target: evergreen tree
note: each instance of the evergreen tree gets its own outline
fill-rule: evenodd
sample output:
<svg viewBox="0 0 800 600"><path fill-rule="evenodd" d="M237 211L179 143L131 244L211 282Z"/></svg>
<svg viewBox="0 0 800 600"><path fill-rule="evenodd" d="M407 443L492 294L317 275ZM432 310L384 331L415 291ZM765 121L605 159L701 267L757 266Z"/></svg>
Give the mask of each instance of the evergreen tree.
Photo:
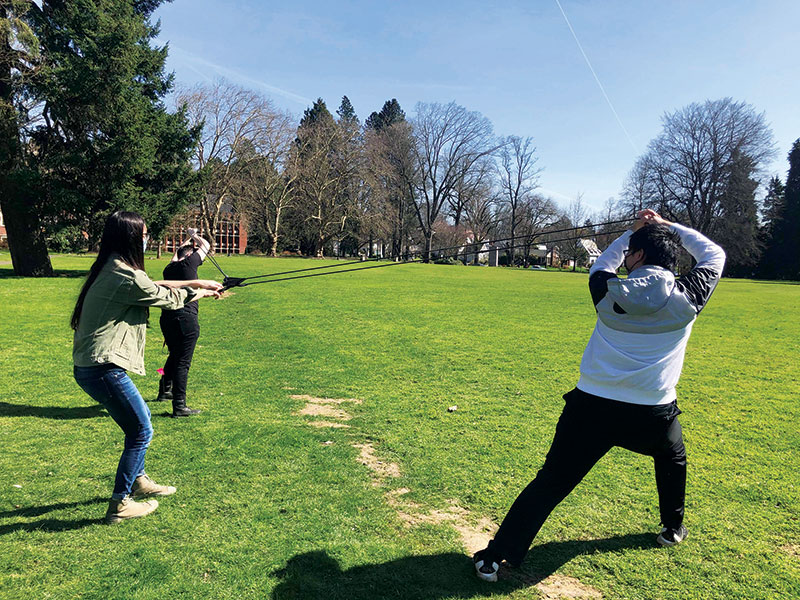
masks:
<svg viewBox="0 0 800 600"><path fill-rule="evenodd" d="M755 165L751 158L741 152L734 152L730 162L726 167L727 171L723 191L720 197L721 214L718 223L717 241L725 250L727 255L726 272L732 276L751 276L758 261L761 250L758 234L758 218L755 194L759 183L754 179Z"/></svg>
<svg viewBox="0 0 800 600"><path fill-rule="evenodd" d="M765 198L763 202L763 225L760 232L760 238L764 248L759 262L758 273L760 277L772 279L778 276L777 267L780 262L781 244L777 237L780 231L780 223L783 217L785 188L779 177L775 176L770 180Z"/></svg>
<svg viewBox="0 0 800 600"><path fill-rule="evenodd" d="M193 176L187 160L199 132L188 129L184 113L168 114L162 100L172 87L172 76L163 72L168 49L150 47L159 30L148 18L162 0L132 2L128 0L90 0L71 2L43 1L41 10L31 3L24 19L38 39L41 56L35 71L15 92L36 105L32 112L17 111L19 144L9 180L16 183L4 204L25 205L38 221L56 227L68 224L81 225L96 241L104 216L115 209L129 209L143 213L155 237L193 191ZM46 274L40 256L37 265L24 274ZM6 220L15 221L19 215L12 209ZM32 113L40 117L38 122L25 120ZM28 238L41 230L41 226L32 228ZM13 257L17 241L10 239Z"/></svg>
<svg viewBox="0 0 800 600"><path fill-rule="evenodd" d="M781 221L782 239L782 273L786 279L800 280L800 138L794 142L789 155L789 168L785 188L783 217Z"/></svg>
<svg viewBox="0 0 800 600"><path fill-rule="evenodd" d="M366 127L376 130L380 130L402 121L405 121L405 115L396 98L385 102L380 112L373 112L368 118L365 123Z"/></svg>
<svg viewBox="0 0 800 600"><path fill-rule="evenodd" d="M340 106L336 112L340 119L340 122L349 123L357 123L358 121L355 111L348 97L345 95L342 99Z"/></svg>

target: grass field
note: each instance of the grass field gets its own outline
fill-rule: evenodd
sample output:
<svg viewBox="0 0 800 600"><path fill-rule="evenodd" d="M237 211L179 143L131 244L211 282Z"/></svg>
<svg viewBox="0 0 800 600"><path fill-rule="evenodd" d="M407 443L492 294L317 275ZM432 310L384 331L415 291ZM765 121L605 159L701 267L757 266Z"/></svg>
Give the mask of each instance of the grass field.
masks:
<svg viewBox="0 0 800 600"><path fill-rule="evenodd" d="M60 277L34 280L12 277L7 251L0 259L0 599L171 599L175 598L296 599L417 599L578 597L640 599L697 598L800 599L800 405L798 395L800 352L800 285L724 280L695 326L678 394L689 458L687 513L689 541L674 549L657 548L658 514L651 459L614 449L547 521L522 569L493 586L476 581L466 552L482 541L543 462L563 402L560 396L577 382L579 361L595 319L584 274L422 265L410 265L236 289L226 299L201 303L201 338L190 377L189 404L205 411L195 419L172 420L163 404L151 403L155 433L146 466L153 479L179 487L151 517L111 527L101 524L123 440L118 427L72 380L69 315L91 257L54 256ZM132 376L146 398L154 397L165 356L154 310L146 351L147 378ZM226 272L237 276L320 265L299 260L234 257L219 259ZM166 261L147 260L148 272L157 279ZM202 266L201 276L219 278L210 265Z"/></svg>

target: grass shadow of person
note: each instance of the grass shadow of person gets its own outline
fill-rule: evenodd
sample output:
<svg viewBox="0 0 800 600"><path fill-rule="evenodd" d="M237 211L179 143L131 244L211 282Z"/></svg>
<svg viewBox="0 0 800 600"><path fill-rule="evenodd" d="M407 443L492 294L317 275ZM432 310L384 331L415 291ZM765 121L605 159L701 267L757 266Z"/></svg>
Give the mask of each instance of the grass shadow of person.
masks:
<svg viewBox="0 0 800 600"><path fill-rule="evenodd" d="M102 515L91 519L61 519L47 518L31 522L19 522L0 525L0 536L17 531L34 531L57 532L79 529L91 525L101 523ZM0 512L0 519L38 517L51 512L84 506L106 503L108 498L97 497L87 500L65 503L57 503L48 505L23 507L12 510Z"/></svg>
<svg viewBox="0 0 800 600"><path fill-rule="evenodd" d="M600 540L553 542L533 547L521 569L503 569L497 584L488 584L477 579L474 573L471 559L460 553L449 553L405 557L384 563L358 566L342 571L337 560L321 550L294 555L283 568L271 574L281 580L272 592L272 600L309 600L321 598L328 600L437 600L445 598L468 598L507 594L517 589L535 585L554 573L564 564L576 556L598 552L610 552L626 549L644 549L657 548L654 534L630 534Z"/></svg>
<svg viewBox="0 0 800 600"><path fill-rule="evenodd" d="M0 401L0 417L29 417L46 418L59 420L76 419L85 419L99 417L105 415L105 408L99 403L90 406L74 407L55 407L51 406L45 407L39 406L21 405Z"/></svg>

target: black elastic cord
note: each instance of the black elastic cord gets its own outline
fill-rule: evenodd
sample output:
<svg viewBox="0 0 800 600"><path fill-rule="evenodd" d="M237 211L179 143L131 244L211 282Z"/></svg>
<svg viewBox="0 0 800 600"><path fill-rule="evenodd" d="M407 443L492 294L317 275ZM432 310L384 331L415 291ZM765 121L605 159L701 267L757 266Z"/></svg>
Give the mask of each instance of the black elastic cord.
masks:
<svg viewBox="0 0 800 600"><path fill-rule="evenodd" d="M342 273L394 266L422 262L422 258L408 260L397 262L390 262L386 264L368 266L323 273L317 273L272 279L266 279L259 281L245 281L253 278L226 278L225 289L233 287L242 287L259 284L313 277L332 275ZM501 249L497 249L497 251L528 247L532 244L521 244ZM574 237L568 237L555 240L549 240L548 243L553 243L577 239ZM627 230L617 230L615 231L605 232L601 235L611 235L625 232ZM459 256L463 254L461 251L455 254L446 255L440 258L451 258ZM481 254L489 252L484 250L477 253Z"/></svg>
<svg viewBox="0 0 800 600"><path fill-rule="evenodd" d="M241 278L242 281L256 279L275 277L297 273L336 268L352 264L385 260L385 258L376 257L359 260L341 262L333 264L258 275ZM542 231L535 237L584 229L594 228L633 221L635 219L629 218L586 226L573 227L556 230ZM470 243L455 246L432 249L431 254L453 249L461 249L452 257L462 253L464 248L471 245L481 245L485 243L495 244L502 241L517 240L527 236L516 236ZM416 259L404 259L393 264L405 264L411 262L420 262ZM422 250L409 253L408 256L417 256L427 253ZM523 243L512 248L531 246L536 243L535 241L528 244ZM227 279L233 280L238 278L228 278L217 264L217 267ZM512 249L511 247L503 247L496 250L503 251ZM349 269L341 272L347 272L361 269ZM607 232L594 235L604 235L609 233ZM569 237L558 241L575 238ZM279 280L287 280L283 278Z"/></svg>

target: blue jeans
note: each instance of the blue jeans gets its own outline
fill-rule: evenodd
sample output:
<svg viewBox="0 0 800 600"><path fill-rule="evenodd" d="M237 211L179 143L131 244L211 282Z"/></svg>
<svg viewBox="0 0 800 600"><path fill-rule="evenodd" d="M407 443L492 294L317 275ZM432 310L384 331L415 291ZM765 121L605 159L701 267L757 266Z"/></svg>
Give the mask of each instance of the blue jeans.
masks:
<svg viewBox="0 0 800 600"><path fill-rule="evenodd" d="M107 364L89 367L74 367L74 377L79 386L91 397L103 405L125 434L124 448L117 470L112 498L118 500L130 494L134 480L144 473L145 454L153 434L149 410L138 390L125 370L113 364Z"/></svg>

